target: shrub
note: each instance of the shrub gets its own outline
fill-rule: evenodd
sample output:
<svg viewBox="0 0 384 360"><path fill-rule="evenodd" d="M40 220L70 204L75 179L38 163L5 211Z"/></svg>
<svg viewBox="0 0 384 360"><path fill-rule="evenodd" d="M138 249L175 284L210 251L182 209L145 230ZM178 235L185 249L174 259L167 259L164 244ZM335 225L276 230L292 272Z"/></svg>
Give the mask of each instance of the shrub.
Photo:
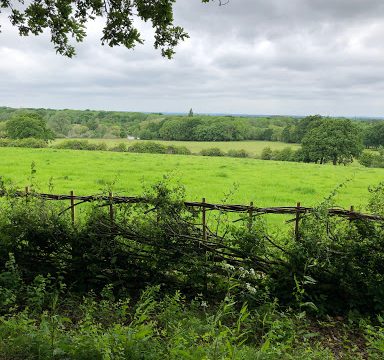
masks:
<svg viewBox="0 0 384 360"><path fill-rule="evenodd" d="M238 150L232 149L228 151L227 156L232 157L242 158L246 158L249 157L249 153L246 150L242 149Z"/></svg>
<svg viewBox="0 0 384 360"><path fill-rule="evenodd" d="M221 149L217 148L209 148L201 150L200 154L203 156L225 156L225 154Z"/></svg>
<svg viewBox="0 0 384 360"><path fill-rule="evenodd" d="M137 142L128 148L129 153L130 152L143 153L147 153L170 154L176 154L187 155L191 154L190 150L185 147L181 147L172 145L165 145L155 142L147 141L145 142Z"/></svg>
<svg viewBox="0 0 384 360"><path fill-rule="evenodd" d="M285 148L281 150L277 150L273 151L272 160L283 161L292 161L294 152L293 151L290 147L285 147Z"/></svg>
<svg viewBox="0 0 384 360"><path fill-rule="evenodd" d="M106 143L102 142L100 143L89 143L88 146L87 150L96 151L107 151L108 149Z"/></svg>
<svg viewBox="0 0 384 360"><path fill-rule="evenodd" d="M96 151L98 150L102 151L106 151L108 146L104 143L91 143L87 140L66 140L54 146L54 148L61 149L82 150L87 150Z"/></svg>
<svg viewBox="0 0 384 360"><path fill-rule="evenodd" d="M375 155L373 153L369 152L362 152L364 153L360 156L359 161L360 164L366 167L371 167L375 159Z"/></svg>
<svg viewBox="0 0 384 360"><path fill-rule="evenodd" d="M41 139L31 138L25 138L21 139L0 139L0 147L16 147L35 148L45 148L48 146L46 141Z"/></svg>
<svg viewBox="0 0 384 360"><path fill-rule="evenodd" d="M114 146L115 147L110 148L110 151L119 152L124 152L128 151L127 145L126 144L121 142Z"/></svg>
<svg viewBox="0 0 384 360"><path fill-rule="evenodd" d="M147 142L137 142L127 148L129 152L142 153L152 153L165 154L166 152L166 146L163 145L159 143L149 141Z"/></svg>
<svg viewBox="0 0 384 360"><path fill-rule="evenodd" d="M166 147L166 153L169 154L189 155L191 154L191 152L187 147L183 146L182 147L170 145Z"/></svg>
<svg viewBox="0 0 384 360"><path fill-rule="evenodd" d="M18 147L35 148L43 148L47 147L47 143L45 140L32 138L26 138L24 139L20 139L20 140L16 142Z"/></svg>
<svg viewBox="0 0 384 360"><path fill-rule="evenodd" d="M359 159L360 164L361 164L366 167L380 168L384 168L384 153L383 149L382 149L378 151L378 153L367 152L363 152Z"/></svg>
<svg viewBox="0 0 384 360"><path fill-rule="evenodd" d="M261 159L264 160L271 160L272 158L273 152L271 148L269 147L265 147L262 151L261 155Z"/></svg>

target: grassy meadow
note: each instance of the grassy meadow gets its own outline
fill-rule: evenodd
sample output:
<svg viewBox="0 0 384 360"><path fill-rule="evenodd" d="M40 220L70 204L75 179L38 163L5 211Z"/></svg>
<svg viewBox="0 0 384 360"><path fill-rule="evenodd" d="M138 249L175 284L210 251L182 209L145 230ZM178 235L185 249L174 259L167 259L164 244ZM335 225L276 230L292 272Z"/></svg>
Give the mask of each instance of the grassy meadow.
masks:
<svg viewBox="0 0 384 360"><path fill-rule="evenodd" d="M260 157L263 149L268 146L273 150L280 150L287 147L294 149L300 148L300 144L289 144L281 142L265 141L243 141L221 142L209 142L187 141L175 141L147 140L165 145L184 146L190 150L194 154L198 154L201 150L216 147L227 153L230 150L239 150L244 149L253 157ZM135 143L148 141L146 140L138 140L116 139L75 139L78 140L86 140L92 143L100 143L105 142L109 149L120 143L124 143L128 146L132 145ZM68 139L56 139L53 143L53 145L64 141Z"/></svg>
<svg viewBox="0 0 384 360"><path fill-rule="evenodd" d="M315 205L332 192L339 184L347 182L339 191L336 197L336 204L345 207L354 206L363 209L369 196L368 186L377 184L384 179L384 169L372 169L355 166L338 166L232 158L173 155L120 153L97 151L85 151L46 149L0 148L0 176L10 181L18 188L22 189L31 182L31 164L35 163L36 172L34 181L40 191L52 191L58 193L67 193L73 189L77 195L96 193L112 188L115 193L134 195L142 193L143 184L149 185L161 179L164 174L170 174L185 186L188 200L199 200L204 197L211 202L220 202L226 194L233 191L229 201L233 203L247 203L253 200L256 206L293 206L299 200L303 206Z"/></svg>

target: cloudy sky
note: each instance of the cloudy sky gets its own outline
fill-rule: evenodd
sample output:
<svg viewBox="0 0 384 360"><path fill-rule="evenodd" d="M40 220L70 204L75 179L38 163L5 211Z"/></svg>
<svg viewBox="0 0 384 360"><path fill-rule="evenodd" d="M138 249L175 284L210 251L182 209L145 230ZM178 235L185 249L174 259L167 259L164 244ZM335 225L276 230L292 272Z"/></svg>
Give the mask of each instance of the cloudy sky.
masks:
<svg viewBox="0 0 384 360"><path fill-rule="evenodd" d="M100 22L90 24L88 38L77 47L77 56L69 60L55 53L48 36L20 38L7 21L5 14L0 15L2 30L0 37L0 105L16 107L37 107L167 112L186 112L192 107L196 113L291 114L302 115L312 114L354 116L384 116L384 0L231 0L229 4L219 7L217 3L203 4L198 0L177 0L175 11L176 22L189 32L190 38L176 49L177 53L173 60L163 59L158 51L153 49L149 27L142 27L147 43L132 50L104 47L100 43Z"/></svg>

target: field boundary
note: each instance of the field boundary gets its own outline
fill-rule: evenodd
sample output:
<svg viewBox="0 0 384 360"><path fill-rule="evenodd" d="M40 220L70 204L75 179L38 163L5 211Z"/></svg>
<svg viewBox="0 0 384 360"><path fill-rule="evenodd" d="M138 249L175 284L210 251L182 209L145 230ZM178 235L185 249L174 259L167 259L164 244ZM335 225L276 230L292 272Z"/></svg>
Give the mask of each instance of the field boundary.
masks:
<svg viewBox="0 0 384 360"><path fill-rule="evenodd" d="M22 197L26 198L31 197L54 201L70 201L70 206L63 211L72 210L73 213L75 207L81 204L99 201L106 202L106 206L109 205L111 210L113 205L121 204L152 203L149 199L143 197L129 196L116 196L111 192L107 195L87 195L83 196L75 195L73 190L68 194L60 194L40 193L32 191L26 186L25 191L10 191L0 190L0 197ZM251 218L254 216L266 214L293 215L299 216L314 212L317 208L311 207L302 207L299 201L295 206L260 207L254 206L252 202L248 205L234 204L222 204L208 203L204 197L201 202L195 202L185 201L184 204L187 208L198 208L202 211L217 211L247 214ZM349 210L338 207L328 208L327 211L329 215L344 217L353 220L384 221L384 217L376 214L369 214L354 211L354 207L352 205Z"/></svg>

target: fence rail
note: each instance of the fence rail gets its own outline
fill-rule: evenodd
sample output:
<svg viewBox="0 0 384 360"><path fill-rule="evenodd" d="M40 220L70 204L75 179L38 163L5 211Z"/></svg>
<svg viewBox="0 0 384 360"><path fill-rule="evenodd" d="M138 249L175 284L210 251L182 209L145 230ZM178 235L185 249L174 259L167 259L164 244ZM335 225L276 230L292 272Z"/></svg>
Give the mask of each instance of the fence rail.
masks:
<svg viewBox="0 0 384 360"><path fill-rule="evenodd" d="M33 197L46 200L59 201L70 201L70 205L66 210L74 209L78 205L89 202L103 201L110 205L110 211L113 212L113 204L120 204L149 203L149 200L143 197L121 196L117 196L110 193L107 195L89 195L83 196L75 195L73 191L68 194L54 194L31 192L27 186L24 191L20 191L8 192L0 189L0 197L8 196L15 197ZM248 205L230 204L222 204L208 203L204 197L201 202L193 202L185 201L184 206L191 208L199 208L204 214L208 210L216 210L224 212L228 212L248 214L250 217L258 215L267 214L294 215L298 217L315 211L316 209L312 207L305 207L298 203L294 206L264 207L255 207L252 202ZM354 211L354 205L349 210L337 207L327 209L328 214L348 218L351 220L359 220L384 221L384 217L376 214L369 214Z"/></svg>

